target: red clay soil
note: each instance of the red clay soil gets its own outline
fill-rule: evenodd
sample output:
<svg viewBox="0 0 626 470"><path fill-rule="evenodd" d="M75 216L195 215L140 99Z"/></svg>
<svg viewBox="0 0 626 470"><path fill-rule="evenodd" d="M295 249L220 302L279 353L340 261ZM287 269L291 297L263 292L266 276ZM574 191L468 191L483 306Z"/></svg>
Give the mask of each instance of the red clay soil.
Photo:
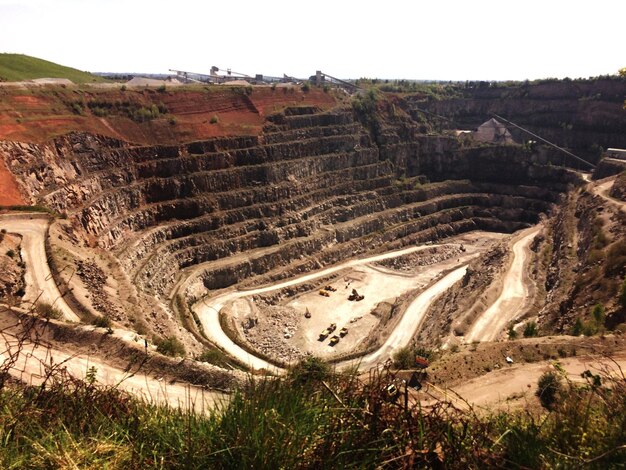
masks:
<svg viewBox="0 0 626 470"><path fill-rule="evenodd" d="M21 205L25 203L19 191L13 175L9 172L2 159L0 159L0 206Z"/></svg>
<svg viewBox="0 0 626 470"><path fill-rule="evenodd" d="M175 88L168 88L164 91L142 88L124 90L87 87L73 87L52 86L33 88L0 88L0 140L8 140L44 143L59 135L74 131L84 131L108 136L139 144L174 144L220 136L251 135L260 133L267 116L280 111L288 106L316 106L322 109L332 108L337 103L334 95L315 88L305 92L299 87L217 87L199 86ZM145 122L134 122L123 110L123 103L131 103L136 107L164 106L168 111L155 119ZM98 117L91 112L94 106L108 108L106 116ZM76 104L81 105L77 111Z"/></svg>
<svg viewBox="0 0 626 470"><path fill-rule="evenodd" d="M334 95L315 88L305 92L299 87L219 87L197 86L176 88L172 87L165 90L142 88L124 90L80 87L48 86L24 88L0 88L0 140L40 143L47 143L54 137L74 131L81 131L108 136L136 144L175 144L221 136L256 135L261 132L267 116L278 112L289 106L316 106L323 110L331 108L337 104ZM15 181L2 158L0 158L0 205L25 204ZM124 105L131 103L135 108L156 106L165 107L167 112L147 122L135 122L124 111ZM91 111L94 106L107 109L106 116L97 116Z"/></svg>

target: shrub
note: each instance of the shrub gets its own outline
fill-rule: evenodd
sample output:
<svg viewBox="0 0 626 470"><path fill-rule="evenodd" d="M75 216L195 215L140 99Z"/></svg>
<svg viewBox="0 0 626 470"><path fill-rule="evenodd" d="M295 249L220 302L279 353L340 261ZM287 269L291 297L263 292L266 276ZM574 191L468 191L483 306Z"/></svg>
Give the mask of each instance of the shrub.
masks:
<svg viewBox="0 0 626 470"><path fill-rule="evenodd" d="M575 336L580 336L583 332L583 323L581 319L577 318L572 330L572 335Z"/></svg>
<svg viewBox="0 0 626 470"><path fill-rule="evenodd" d="M626 271L626 240L621 240L611 245L608 251L607 260L605 271L607 275L611 275L624 274Z"/></svg>
<svg viewBox="0 0 626 470"><path fill-rule="evenodd" d="M173 126L177 124L177 120L175 116L171 116L168 120L168 123Z"/></svg>
<svg viewBox="0 0 626 470"><path fill-rule="evenodd" d="M554 372L545 372L539 379L537 392L536 390L536 395L539 399L543 407L550 410L555 406L558 396L562 389L561 378Z"/></svg>
<svg viewBox="0 0 626 470"><path fill-rule="evenodd" d="M603 325L605 320L605 310L604 306L600 304L596 304L593 309L592 311L592 315L594 319L594 320L598 326Z"/></svg>
<svg viewBox="0 0 626 470"><path fill-rule="evenodd" d="M63 316L62 312L57 308L47 302L38 302L35 307L36 312L42 317L48 319L61 319Z"/></svg>
<svg viewBox="0 0 626 470"><path fill-rule="evenodd" d="M394 366L399 369L414 369L416 366L416 355L425 358L430 361L433 357L433 351L422 348L414 348L407 346L397 350L393 355Z"/></svg>
<svg viewBox="0 0 626 470"><path fill-rule="evenodd" d="M228 359L226 355L222 352L216 349L205 349L197 358L198 361L212 364L223 367L228 364Z"/></svg>
<svg viewBox="0 0 626 470"><path fill-rule="evenodd" d="M289 375L293 382L297 384L306 384L312 382L326 380L331 376L330 366L320 358L313 356L307 356L290 370Z"/></svg>
<svg viewBox="0 0 626 470"><path fill-rule="evenodd" d="M210 124L215 124L219 122L219 119L217 115L213 115L210 119Z"/></svg>
<svg viewBox="0 0 626 470"><path fill-rule="evenodd" d="M531 321L527 323L526 324L524 330L523 335L525 338L538 336L538 330L536 322L532 321Z"/></svg>
<svg viewBox="0 0 626 470"><path fill-rule="evenodd" d="M399 369L408 369L412 367L415 363L415 357L411 348L407 347L403 347L396 351L393 355L394 366Z"/></svg>
<svg viewBox="0 0 626 470"><path fill-rule="evenodd" d="M156 340L155 343L157 347L157 352L172 357L180 356L184 356L186 351L184 346L182 342L175 337L170 337L162 338Z"/></svg>
<svg viewBox="0 0 626 470"><path fill-rule="evenodd" d="M167 85L163 84L157 88L157 91L163 93L166 91L166 86Z"/></svg>
<svg viewBox="0 0 626 470"><path fill-rule="evenodd" d="M74 114L81 115L83 114L83 107L81 103L79 102L75 102L71 104L71 109Z"/></svg>
<svg viewBox="0 0 626 470"><path fill-rule="evenodd" d="M624 308L626 308L626 278L625 278L621 286L619 297L619 301L620 305Z"/></svg>
<svg viewBox="0 0 626 470"><path fill-rule="evenodd" d="M145 122L154 119L158 118L162 113L167 111L165 107L159 106L153 104L149 107L129 108L128 113L131 119L137 122Z"/></svg>
<svg viewBox="0 0 626 470"><path fill-rule="evenodd" d="M13 249L9 249L6 253L7 256L11 258L14 258L15 256L15 251Z"/></svg>
<svg viewBox="0 0 626 470"><path fill-rule="evenodd" d="M508 331L508 338L511 340L513 340L517 338L518 334L515 330L513 326L510 326L509 330Z"/></svg>
<svg viewBox="0 0 626 470"><path fill-rule="evenodd" d="M93 319L92 322L93 325L99 328L104 328L109 329L112 327L112 323L109 317L102 315L104 316L98 316Z"/></svg>
<svg viewBox="0 0 626 470"><path fill-rule="evenodd" d="M105 108L96 106L96 107L91 108L93 114L98 117L106 117L108 114L108 110Z"/></svg>
<svg viewBox="0 0 626 470"><path fill-rule="evenodd" d="M303 92L307 92L310 91L310 84L307 82L305 82L302 86L301 88Z"/></svg>

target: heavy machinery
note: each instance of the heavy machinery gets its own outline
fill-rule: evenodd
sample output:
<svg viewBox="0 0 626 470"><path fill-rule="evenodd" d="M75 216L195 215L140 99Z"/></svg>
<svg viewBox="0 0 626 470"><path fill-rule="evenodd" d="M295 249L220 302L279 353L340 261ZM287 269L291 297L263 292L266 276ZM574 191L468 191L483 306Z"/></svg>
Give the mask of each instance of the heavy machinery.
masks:
<svg viewBox="0 0 626 470"><path fill-rule="evenodd" d="M397 386L393 383L391 383L384 389L386 397L389 401L394 402L397 400L400 395L400 391Z"/></svg>
<svg viewBox="0 0 626 470"><path fill-rule="evenodd" d="M340 341L340 337L336 335L335 335L331 337L331 339L329 343L330 346L333 347Z"/></svg>
<svg viewBox="0 0 626 470"><path fill-rule="evenodd" d="M364 296L359 294L357 290L356 289L352 289L352 293L349 295L348 300L351 301L360 301L364 299Z"/></svg>
<svg viewBox="0 0 626 470"><path fill-rule="evenodd" d="M322 331L319 336L318 341L324 341L330 334L336 330L336 324L332 323L329 327Z"/></svg>
<svg viewBox="0 0 626 470"><path fill-rule="evenodd" d="M429 360L421 356L416 356L415 359L415 363L417 367L417 368L424 369L428 367L429 365Z"/></svg>
<svg viewBox="0 0 626 470"><path fill-rule="evenodd" d="M347 327L343 327L339 332L339 336L343 338L344 337L348 334L348 329Z"/></svg>

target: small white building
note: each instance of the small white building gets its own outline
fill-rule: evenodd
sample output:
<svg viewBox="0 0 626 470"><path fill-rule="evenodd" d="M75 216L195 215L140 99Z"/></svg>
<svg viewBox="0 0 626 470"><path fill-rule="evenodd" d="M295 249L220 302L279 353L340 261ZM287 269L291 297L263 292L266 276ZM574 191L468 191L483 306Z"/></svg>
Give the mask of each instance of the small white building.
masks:
<svg viewBox="0 0 626 470"><path fill-rule="evenodd" d="M608 148L605 155L606 157L611 158L623 160L626 160L626 149Z"/></svg>
<svg viewBox="0 0 626 470"><path fill-rule="evenodd" d="M497 144L507 144L514 143L512 136L505 125L493 118L484 123L475 130L472 135L474 140L482 142Z"/></svg>

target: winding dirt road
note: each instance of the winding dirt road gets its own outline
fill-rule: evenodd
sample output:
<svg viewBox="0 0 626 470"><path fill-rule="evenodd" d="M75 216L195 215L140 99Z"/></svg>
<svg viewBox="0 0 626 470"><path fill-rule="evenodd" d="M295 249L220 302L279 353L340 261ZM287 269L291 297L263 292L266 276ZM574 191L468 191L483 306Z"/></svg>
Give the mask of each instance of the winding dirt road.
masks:
<svg viewBox="0 0 626 470"><path fill-rule="evenodd" d="M592 182L591 190L593 193L601 197L622 211L626 213L626 202L617 199L613 197L608 194L611 188L615 181L616 177L614 176L599 181L594 184Z"/></svg>
<svg viewBox="0 0 626 470"><path fill-rule="evenodd" d="M63 313L63 319L78 323L80 319L68 305L62 296L51 274L47 259L45 247L45 239L49 222L49 216L37 214L12 214L10 215L0 215L0 229L5 229L9 232L18 234L22 236L21 249L21 256L26 265L25 278L26 291L23 300L27 308L32 307L36 301L49 303Z"/></svg>
<svg viewBox="0 0 626 470"><path fill-rule="evenodd" d="M573 382L584 382L581 373L587 369L596 374L609 374L616 378L620 378L626 369L626 352L620 352L609 358L597 355L593 356L572 357L561 359L557 361L544 361L533 363L524 363L511 365L470 380L458 386L446 389L429 385L426 391L436 399L449 399L462 407L467 403L482 407L488 406L491 411L499 406L508 406L523 405L534 398L538 380L544 372L559 369L567 379ZM427 404L428 399L422 403Z"/></svg>
<svg viewBox="0 0 626 470"><path fill-rule="evenodd" d="M47 370L51 364L65 368L73 377L84 378L91 367L95 367L97 371L97 381L103 385L115 386L156 403L167 403L173 406L198 409L205 409L224 397L222 393L211 392L185 384L168 384L161 380L142 374L132 375L121 369L87 355L76 355L54 347L50 344L42 345L27 341L10 373L25 382L38 385L42 382ZM49 220L47 216L36 214L0 214L0 228L22 236L21 255L26 266L25 275L26 290L23 305L28 311L35 301L48 302L61 311L66 321L79 322L80 318L72 310L62 296L50 272L45 249L45 241ZM3 328L0 337L0 366L11 354L16 352L17 342L15 333Z"/></svg>
<svg viewBox="0 0 626 470"><path fill-rule="evenodd" d="M510 322L521 314L528 303L529 292L528 283L525 274L530 248L530 243L539 232L541 228L533 227L524 231L522 237L512 245L513 260L503 280L502 292L496 301L475 321L470 330L465 336L465 342L470 343L476 341L482 342L495 340L506 326Z"/></svg>
<svg viewBox="0 0 626 470"><path fill-rule="evenodd" d="M281 372L280 368L249 353L233 342L219 326L219 311L228 303L240 298L264 293L299 284L335 273L344 269L380 261L413 253L442 245L423 245L360 259L348 261L344 263L280 283L252 290L238 291L230 291L214 297L201 300L192 307L200 320L207 337L229 354L253 369L264 369L275 372ZM341 367L353 365L360 362L363 369L378 361L386 359L397 348L408 344L422 320L423 316L436 297L462 277L465 271L466 265L456 269L422 293L414 300L401 321L381 350L358 361L350 361L339 363Z"/></svg>

